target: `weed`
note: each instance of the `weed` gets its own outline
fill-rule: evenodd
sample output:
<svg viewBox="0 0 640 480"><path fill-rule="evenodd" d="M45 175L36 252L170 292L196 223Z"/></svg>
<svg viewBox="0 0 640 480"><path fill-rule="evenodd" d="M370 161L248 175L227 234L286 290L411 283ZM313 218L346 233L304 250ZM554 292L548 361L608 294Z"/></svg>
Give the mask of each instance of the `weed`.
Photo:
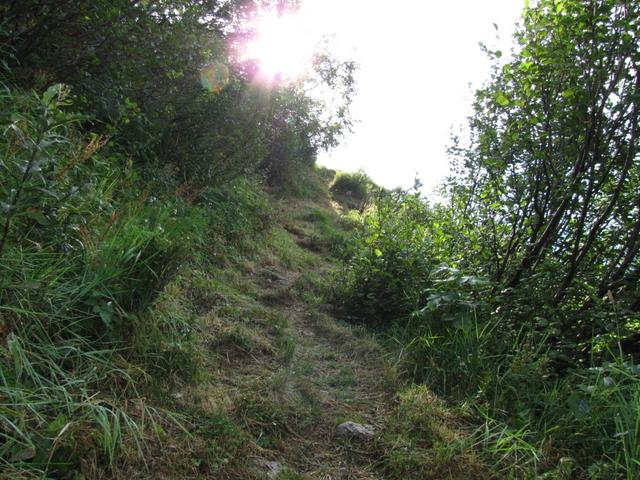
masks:
<svg viewBox="0 0 640 480"><path fill-rule="evenodd" d="M424 386L413 386L398 393L398 406L390 422L388 432L379 444L383 457L383 469L392 478L432 479L443 478L486 478L486 472L482 464L469 447L466 434L463 427L451 412Z"/></svg>
<svg viewBox="0 0 640 480"><path fill-rule="evenodd" d="M286 366L290 365L293 359L296 347L296 342L293 338L289 337L282 337L279 342L279 346L282 363Z"/></svg>

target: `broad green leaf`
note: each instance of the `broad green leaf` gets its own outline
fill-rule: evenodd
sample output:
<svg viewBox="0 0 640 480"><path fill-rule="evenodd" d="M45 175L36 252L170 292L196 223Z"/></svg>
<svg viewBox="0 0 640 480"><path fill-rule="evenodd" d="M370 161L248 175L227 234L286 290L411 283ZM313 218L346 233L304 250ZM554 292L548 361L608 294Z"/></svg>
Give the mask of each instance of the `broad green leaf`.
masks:
<svg viewBox="0 0 640 480"><path fill-rule="evenodd" d="M506 107L510 104L510 100L509 99L504 93L500 92L498 92L495 97L497 102L500 106Z"/></svg>
<svg viewBox="0 0 640 480"><path fill-rule="evenodd" d="M62 84L56 84L49 87L45 92L42 97L42 103L47 106L51 105L53 99L59 95L62 88Z"/></svg>

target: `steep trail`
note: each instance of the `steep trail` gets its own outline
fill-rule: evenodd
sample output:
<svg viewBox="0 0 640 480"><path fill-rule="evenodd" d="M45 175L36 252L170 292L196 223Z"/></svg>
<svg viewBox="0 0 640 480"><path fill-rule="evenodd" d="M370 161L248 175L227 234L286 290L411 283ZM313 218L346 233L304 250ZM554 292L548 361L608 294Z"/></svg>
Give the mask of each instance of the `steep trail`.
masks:
<svg viewBox="0 0 640 480"><path fill-rule="evenodd" d="M341 321L326 302L338 263L331 254L336 241L348 242L352 233L341 221L338 208L328 197L300 200L271 198L274 213L267 236L251 245L251 249L220 260L220 265L209 271L195 272L187 292L198 313L198 349L203 355L202 374L197 382L178 385L170 395L171 410L187 415L190 420L183 425L190 433L188 437L168 422L165 427L171 439L146 459L152 477L133 464L130 478L253 480L270 479L282 480L465 479L489 478L467 442L464 423L424 386L411 385L399 372L398 352L389 352L367 329ZM373 435L357 436L341 435L338 427L346 421L372 426Z"/></svg>
<svg viewBox="0 0 640 480"><path fill-rule="evenodd" d="M295 340L296 350L288 370L299 387L307 390L307 399L313 406L312 413L303 426L291 428L291 437L284 442L280 452L284 464L313 479L379 479L372 466L375 461L372 440L347 440L336 435L336 426L343 421L352 421L373 425L377 432L383 427L391 399L389 391L384 384L385 366L382 362L382 351L370 338L355 336L353 330L340 324L328 314L316 310L296 297L291 302L282 306L285 315L289 322L290 333ZM280 288L289 291L300 277L300 272L283 271ZM327 264L321 264L320 271L326 271Z"/></svg>
<svg viewBox="0 0 640 480"><path fill-rule="evenodd" d="M337 265L331 254L331 238L338 230L348 239L351 232L341 230L338 205L325 198L320 200L284 201L273 199L279 214L272 235L275 247L248 264L234 280L246 293L242 300L252 305L248 310L273 319L265 325L254 318L246 324L254 341L233 341L222 363L215 366L223 377L232 417L252 437L243 450L215 478L242 479L246 478L290 480L457 479L491 478L468 443L465 422L447 409L444 403L423 386L410 386L398 371L397 353L387 351L367 329L342 322L326 303L326 293L335 279L331 273ZM373 426L374 435L366 438L339 435L338 426L347 421ZM239 349L249 354L233 354Z"/></svg>
<svg viewBox="0 0 640 480"><path fill-rule="evenodd" d="M393 372L384 361L385 355L381 347L365 330L343 324L331 315L326 305L318 304L319 298L309 295L309 278L325 283L333 266L324 248L314 244L314 236L305 234L305 225L292 225L288 223L284 230L298 247L307 251L312 257L310 262L313 266L302 269L288 268L281 264L268 266L247 275L246 281L256 283L262 292L260 301L266 308L275 309L287 320L287 332L296 348L289 363L272 373L282 375L286 384L275 396L275 400L285 405L290 402L305 402L305 415L285 427L284 436L276 448L262 450L262 458L277 462L305 478L316 479L382 479L376 471L375 439L344 438L338 435L336 428L341 422L350 421L372 425L377 433L384 427L393 399Z"/></svg>

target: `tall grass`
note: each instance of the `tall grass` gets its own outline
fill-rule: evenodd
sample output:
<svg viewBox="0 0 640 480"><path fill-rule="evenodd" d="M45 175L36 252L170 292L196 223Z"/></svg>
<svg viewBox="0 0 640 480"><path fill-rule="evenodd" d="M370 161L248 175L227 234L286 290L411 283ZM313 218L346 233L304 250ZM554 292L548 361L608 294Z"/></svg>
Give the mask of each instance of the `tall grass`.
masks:
<svg viewBox="0 0 640 480"><path fill-rule="evenodd" d="M337 172L330 186L332 192L351 197L355 200L362 202L366 202L377 189L376 185L362 170L354 173L348 172Z"/></svg>
<svg viewBox="0 0 640 480"><path fill-rule="evenodd" d="M131 330L126 324L132 313L148 307L160 285L162 270L153 270L148 259L159 253L149 253L149 242L127 243L128 248L115 248L115 240L105 240L105 244L92 253L68 255L53 252L45 246L39 251L12 245L0 262L3 281L0 310L6 348L0 358L0 395L2 412L0 434L3 438L0 455L5 463L55 474L77 467L81 452L102 451L108 465L113 465L123 443L133 448L132 453L142 456L145 435L154 430L148 426L167 416L144 404L135 386L144 383L145 372L127 360L131 346L124 333ZM117 237L124 241L132 240L118 228Z"/></svg>
<svg viewBox="0 0 640 480"><path fill-rule="evenodd" d="M78 470L91 479L110 471L116 476L118 465L130 460L143 464L150 438L161 439L167 424L180 424L178 417L146 402L152 384L170 388L175 381L194 381L201 367L194 337L194 307L184 289L192 267L205 268L207 263L229 251L226 247L268 228L269 212L251 180L242 179L219 188L189 194L166 178L162 190L149 190L159 183L153 178L142 179L99 137L83 134L78 126L79 116L73 113L68 89L59 85L38 96L6 88L1 93L0 174L3 180L0 190L0 343L0 477L22 478L65 477Z"/></svg>
<svg viewBox="0 0 640 480"><path fill-rule="evenodd" d="M463 327L450 327L437 333L425 327L418 331L397 330L390 335L392 342L398 346L405 369L415 381L424 382L437 392L463 405L478 427L471 436L470 447L482 451L498 478L527 478L546 473L549 478L637 478L640 473L640 368L621 355L612 353L608 361L585 368L574 368L561 377L554 374L548 355L538 344L533 345L524 331L512 337L512 344L504 345L499 329L474 324Z"/></svg>

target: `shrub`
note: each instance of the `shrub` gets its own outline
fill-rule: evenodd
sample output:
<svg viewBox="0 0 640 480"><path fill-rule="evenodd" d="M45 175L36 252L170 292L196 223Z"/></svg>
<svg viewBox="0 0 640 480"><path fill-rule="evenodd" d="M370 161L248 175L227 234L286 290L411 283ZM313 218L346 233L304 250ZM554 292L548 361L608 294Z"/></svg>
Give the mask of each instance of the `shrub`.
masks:
<svg viewBox="0 0 640 480"><path fill-rule="evenodd" d="M272 214L264 193L257 182L249 177L240 177L225 185L207 190L202 196L198 203L200 207L205 208L210 230L219 241L223 242L228 246L241 245L240 240L265 231L269 224Z"/></svg>
<svg viewBox="0 0 640 480"><path fill-rule="evenodd" d="M5 88L0 96L3 107L0 147L2 151L0 197L3 212L0 239L0 336L7 347L0 356L0 394L11 407L5 410L0 423L2 466L62 476L86 453L102 455L111 466L121 446L130 442L136 452L142 455L145 430L166 415L137 401L134 385L140 381L140 370L127 363L134 318L147 310L174 273L179 252L163 227L167 216L143 206L146 197L132 201L122 192L133 191L134 176L104 149L105 141L93 135L85 139L76 124L81 117L70 111L71 102L68 89L58 84L39 96Z"/></svg>
<svg viewBox="0 0 640 480"><path fill-rule="evenodd" d="M625 338L622 331L613 332L585 348L591 357L576 365L566 361L551 339L562 316L561 309L534 309L527 299L542 293L546 276L522 284L516 291L500 290L498 284L466 270L475 262L474 251L457 251L456 242L463 234L445 206L430 208L418 196L400 192L379 195L369 209L358 216L359 222L352 248L335 283L333 299L349 319L381 329L390 343L398 348L401 363L408 377L459 403L479 427L469 438L498 477L521 478L636 478L638 469L639 450L638 395L640 372L622 353L608 352L606 347ZM421 441L429 442L430 432L415 432ZM629 322L628 330L638 329L635 322ZM521 311L516 322L512 315L513 311ZM408 457L398 466L407 465Z"/></svg>
<svg viewBox="0 0 640 480"><path fill-rule="evenodd" d="M431 283L430 275L435 265L430 238L425 222L418 222L428 218L428 209L418 196L398 191L387 194L379 194L370 212L362 218L362 223L354 238L353 254L344 267L336 284L335 301L350 318L373 327L386 327L398 320L406 321L409 314L420 307L426 297L426 290Z"/></svg>
<svg viewBox="0 0 640 480"><path fill-rule="evenodd" d="M351 197L362 202L366 202L369 198L375 188L375 185L371 179L361 170L355 173L347 172L337 172L333 181L330 186L330 190L335 193Z"/></svg>

